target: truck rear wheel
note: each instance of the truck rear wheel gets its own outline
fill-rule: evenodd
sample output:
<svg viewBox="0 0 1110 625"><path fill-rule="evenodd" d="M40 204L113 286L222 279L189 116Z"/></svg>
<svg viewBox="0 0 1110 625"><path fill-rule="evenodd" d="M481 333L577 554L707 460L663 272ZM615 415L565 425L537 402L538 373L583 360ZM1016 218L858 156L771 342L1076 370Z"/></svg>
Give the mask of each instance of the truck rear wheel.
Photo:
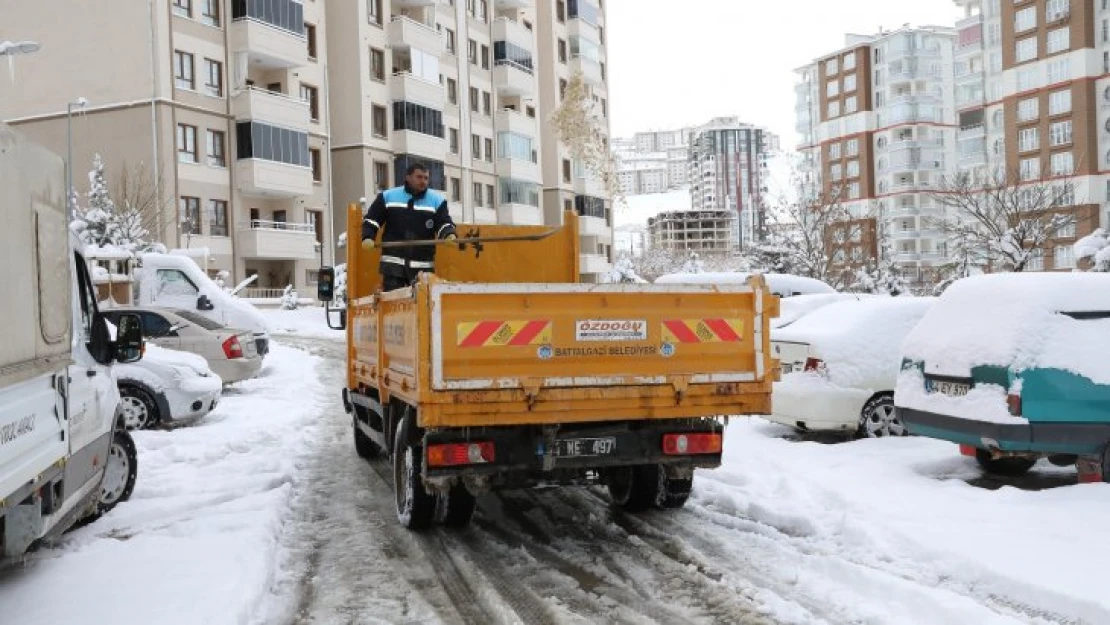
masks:
<svg viewBox="0 0 1110 625"><path fill-rule="evenodd" d="M421 445L410 443L409 431L412 417L406 417L394 436L394 451L393 456L395 499L397 516L402 525L410 529L425 529L431 527L435 520L437 497L427 492L424 486L422 478L423 449Z"/></svg>
<svg viewBox="0 0 1110 625"><path fill-rule="evenodd" d="M692 478L680 479L668 478L664 467L657 465L645 465L613 470L609 476L608 488L613 502L628 512L641 512L652 508L665 509L675 509L683 507L689 496L692 489Z"/></svg>
<svg viewBox="0 0 1110 625"><path fill-rule="evenodd" d="M447 527L459 528L466 527L470 522L476 507L476 499L462 483L458 483L451 487L447 495L443 496L441 502L444 507L442 522Z"/></svg>

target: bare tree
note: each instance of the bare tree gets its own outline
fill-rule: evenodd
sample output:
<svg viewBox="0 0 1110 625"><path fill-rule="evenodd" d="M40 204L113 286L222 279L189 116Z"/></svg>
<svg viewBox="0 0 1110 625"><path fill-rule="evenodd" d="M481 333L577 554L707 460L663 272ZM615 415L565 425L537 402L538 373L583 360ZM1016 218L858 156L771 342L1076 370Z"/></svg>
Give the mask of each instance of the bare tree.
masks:
<svg viewBox="0 0 1110 625"><path fill-rule="evenodd" d="M993 271L1020 272L1026 269L1031 259L1042 254L1061 229L1075 224L1075 215L1059 210L1075 205L1075 185L1071 178L1043 181L1023 182L1020 172L1001 170L992 174L962 175L942 178L937 190L929 195L937 204L948 209L946 217L931 220L934 227L960 247L962 258L956 259L955 271L968 275L978 266Z"/></svg>
<svg viewBox="0 0 1110 625"><path fill-rule="evenodd" d="M173 212L169 210L172 204L164 186L159 183L163 176L154 176L145 163L140 162L132 167L123 162L116 176L113 194L120 220L135 230L145 231L152 242L165 244L173 221Z"/></svg>
<svg viewBox="0 0 1110 625"><path fill-rule="evenodd" d="M566 146L573 158L583 165L587 172L601 183L615 206L620 199L622 192L617 169L617 158L610 148L607 136L608 125L600 114L598 105L594 100L590 89L580 72L576 72L568 79L560 104L551 115L550 120L560 141Z"/></svg>

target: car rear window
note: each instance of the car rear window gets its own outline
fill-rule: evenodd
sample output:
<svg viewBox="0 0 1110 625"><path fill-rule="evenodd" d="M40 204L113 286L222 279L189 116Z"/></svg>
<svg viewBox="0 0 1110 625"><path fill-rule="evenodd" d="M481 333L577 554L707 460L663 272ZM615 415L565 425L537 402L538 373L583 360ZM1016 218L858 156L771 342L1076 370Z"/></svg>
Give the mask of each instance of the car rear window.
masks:
<svg viewBox="0 0 1110 625"><path fill-rule="evenodd" d="M220 323L203 316L187 310L175 309L174 313L192 323L205 329L213 331L222 329L226 327Z"/></svg>

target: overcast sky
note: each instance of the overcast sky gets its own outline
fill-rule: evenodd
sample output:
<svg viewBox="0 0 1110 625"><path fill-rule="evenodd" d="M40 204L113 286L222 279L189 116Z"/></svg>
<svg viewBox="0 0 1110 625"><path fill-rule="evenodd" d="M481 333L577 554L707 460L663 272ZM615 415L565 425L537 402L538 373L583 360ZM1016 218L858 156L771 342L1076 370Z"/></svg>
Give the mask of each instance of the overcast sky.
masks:
<svg viewBox="0 0 1110 625"><path fill-rule="evenodd" d="M845 33L873 34L881 27L888 31L904 25L953 25L964 13L950 0L605 0L608 26L606 30L612 133L623 138L637 131L675 128L703 123L714 116L738 115L744 121L770 128L781 136L783 149L795 148L793 70L843 46Z"/></svg>

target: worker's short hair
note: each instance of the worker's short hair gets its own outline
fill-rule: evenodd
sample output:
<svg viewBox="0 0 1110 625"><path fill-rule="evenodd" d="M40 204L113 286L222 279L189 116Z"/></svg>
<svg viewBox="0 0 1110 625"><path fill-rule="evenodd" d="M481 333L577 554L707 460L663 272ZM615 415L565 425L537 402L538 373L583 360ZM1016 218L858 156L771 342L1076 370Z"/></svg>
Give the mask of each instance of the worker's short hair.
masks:
<svg viewBox="0 0 1110 625"><path fill-rule="evenodd" d="M406 176L412 174L416 171L422 171L427 172L429 171L427 167L424 163L420 162L413 162L407 167L406 172Z"/></svg>

